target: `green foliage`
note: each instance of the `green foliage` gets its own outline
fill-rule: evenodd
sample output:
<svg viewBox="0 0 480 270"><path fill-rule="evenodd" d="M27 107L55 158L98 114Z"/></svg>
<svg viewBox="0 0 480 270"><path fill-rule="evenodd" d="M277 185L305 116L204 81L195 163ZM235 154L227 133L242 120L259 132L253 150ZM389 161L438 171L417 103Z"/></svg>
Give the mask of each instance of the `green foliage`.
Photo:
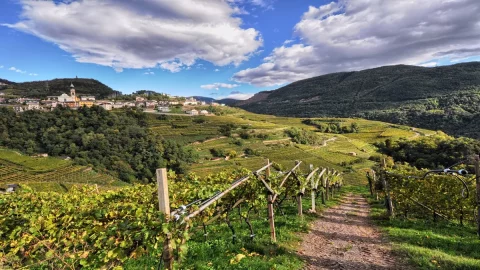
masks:
<svg viewBox="0 0 480 270"><path fill-rule="evenodd" d="M73 83L75 87L77 95L92 95L100 98L104 98L116 92L101 82L93 79L75 78L66 78L64 79L57 79L46 81L37 81L18 83L13 84L9 86L13 91L14 94L21 96L40 98L38 97L54 96L58 96L64 93L68 93L70 89L70 84Z"/></svg>
<svg viewBox="0 0 480 270"><path fill-rule="evenodd" d="M351 126L342 126L340 121L324 121L317 119L306 119L302 121L302 122L307 125L314 126L318 129L319 132L328 133L338 134L353 133L359 133L360 129L357 123L354 122L349 125Z"/></svg>
<svg viewBox="0 0 480 270"><path fill-rule="evenodd" d="M370 200L372 207L372 215L376 222L383 230L387 235L389 240L393 243L393 247L396 253L409 258L409 261L414 265L422 269L480 269L480 253L476 247L480 245L480 241L473 227L468 226L442 222L441 221L433 222L429 220L409 218L408 219L402 218L390 219L386 218L386 211L382 202L378 201Z"/></svg>
<svg viewBox="0 0 480 270"><path fill-rule="evenodd" d="M184 172L186 164L195 160L195 156L191 150L185 149L177 143L162 141L151 134L148 130L145 113L134 110L129 110L113 113L106 111L100 107L95 106L91 108L84 107L74 110L60 107L51 112L28 111L17 115L11 110L7 108L0 108L0 145L20 150L28 154L39 153L47 153L51 156L70 156L78 165L89 165L100 171L108 170L126 182L130 182L136 179L147 181L153 177L156 169L163 165L167 165L179 172Z"/></svg>
<svg viewBox="0 0 480 270"><path fill-rule="evenodd" d="M320 136L313 132L305 129L299 129L295 127L290 128L285 130L285 134L291 138L295 142L301 144L313 145L317 145L322 144L322 140Z"/></svg>
<svg viewBox="0 0 480 270"><path fill-rule="evenodd" d="M393 157L394 161L407 162L419 168L444 168L454 164L459 161L464 160L474 154L478 154L480 151L480 141L468 138L454 138L446 136L432 136L428 137L425 137L418 140L413 140L409 141L405 140L393 141L389 139L382 143L377 143L376 145L382 153Z"/></svg>
<svg viewBox="0 0 480 270"><path fill-rule="evenodd" d="M219 132L224 136L230 137L232 134L232 130L236 128L236 127L233 123L229 123L224 125L223 125L219 127Z"/></svg>
<svg viewBox="0 0 480 270"><path fill-rule="evenodd" d="M211 153L213 157L225 157L226 155L225 151L223 149L212 148L210 149L210 153Z"/></svg>
<svg viewBox="0 0 480 270"><path fill-rule="evenodd" d="M137 186L116 191L111 191L97 194L93 187L73 190L66 194L52 192L44 193L19 192L0 198L0 264L8 267L19 268L23 266L56 269L88 267L87 268L113 267L122 264L129 258L135 258L149 254L160 255L162 250L162 224L164 220L157 210L156 187L152 186Z"/></svg>

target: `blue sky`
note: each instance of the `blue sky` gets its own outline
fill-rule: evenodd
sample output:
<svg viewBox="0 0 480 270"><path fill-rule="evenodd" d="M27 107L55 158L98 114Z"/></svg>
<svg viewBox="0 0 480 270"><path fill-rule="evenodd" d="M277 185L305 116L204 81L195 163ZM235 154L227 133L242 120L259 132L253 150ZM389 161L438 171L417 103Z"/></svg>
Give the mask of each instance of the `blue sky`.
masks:
<svg viewBox="0 0 480 270"><path fill-rule="evenodd" d="M24 81L69 77L95 78L124 93L145 89L181 95L246 98L257 91L274 89L293 81L332 72L356 70L394 64L433 66L480 60L480 3L476 0L425 0L421 6L411 1L363 0L350 1L296 0L144 0L140 1L118 0L78 0L58 1L4 0L0 2L0 78L19 82Z"/></svg>

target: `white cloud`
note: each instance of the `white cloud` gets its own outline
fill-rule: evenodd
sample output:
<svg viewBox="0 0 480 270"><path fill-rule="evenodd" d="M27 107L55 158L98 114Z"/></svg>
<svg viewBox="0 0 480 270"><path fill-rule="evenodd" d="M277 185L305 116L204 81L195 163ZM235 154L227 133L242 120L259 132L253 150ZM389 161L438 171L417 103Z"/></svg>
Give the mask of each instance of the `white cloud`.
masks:
<svg viewBox="0 0 480 270"><path fill-rule="evenodd" d="M3 69L5 67L2 65L0 65L0 69Z"/></svg>
<svg viewBox="0 0 480 270"><path fill-rule="evenodd" d="M218 69L213 70L216 72L217 72L221 71Z"/></svg>
<svg viewBox="0 0 480 270"><path fill-rule="evenodd" d="M294 42L294 40L285 40L283 44L286 45Z"/></svg>
<svg viewBox="0 0 480 270"><path fill-rule="evenodd" d="M153 75L156 74L152 71L147 71L143 74L146 75Z"/></svg>
<svg viewBox="0 0 480 270"><path fill-rule="evenodd" d="M27 73L26 72L26 71L19 69L18 69L14 67L10 67L9 70L12 71L23 74Z"/></svg>
<svg viewBox="0 0 480 270"><path fill-rule="evenodd" d="M230 89L240 86L236 84L217 83L212 83L214 84L201 85L200 87L203 89L212 90L212 89L219 90L221 88L225 88Z"/></svg>
<svg viewBox="0 0 480 270"><path fill-rule="evenodd" d="M125 68L151 68L159 66L176 73L184 66L191 66L199 59L207 61L219 66L223 66L231 64L238 65L249 58L263 43L260 33L254 28L242 29L242 20L235 15L240 12L237 7L222 0L177 0L175 4L168 0L149 0L141 1L119 0L92 0L86 1L76 0L60 2L46 1L20 0L23 6L21 19L18 23L4 25L36 36L56 44L62 49L72 54L76 61L84 63L93 63L114 68L119 73Z"/></svg>
<svg viewBox="0 0 480 270"><path fill-rule="evenodd" d="M169 72L175 73L181 71L183 64L184 63L178 62L165 62L160 65L161 68L171 71ZM190 66L189 64L188 66Z"/></svg>
<svg viewBox="0 0 480 270"><path fill-rule="evenodd" d="M428 63L419 64L419 66L426 67L435 67L439 64L436 62L426 62Z"/></svg>
<svg viewBox="0 0 480 270"><path fill-rule="evenodd" d="M243 100L245 100L250 98L255 94L239 93L234 93L236 94L231 94L224 98L232 99Z"/></svg>
<svg viewBox="0 0 480 270"><path fill-rule="evenodd" d="M236 82L249 83L259 86L273 86L332 72L357 70L385 65L400 64L408 64L417 65L431 62L442 57L454 60L480 55L478 44L480 37L480 6L477 0L424 0L421 5L416 1L360 0L352 1L341 0L317 7L310 7L295 27L295 34L301 39L303 44L283 45L274 49L260 66L240 71L233 76Z"/></svg>
<svg viewBox="0 0 480 270"><path fill-rule="evenodd" d="M34 73L29 73L29 76L38 76L38 74Z"/></svg>

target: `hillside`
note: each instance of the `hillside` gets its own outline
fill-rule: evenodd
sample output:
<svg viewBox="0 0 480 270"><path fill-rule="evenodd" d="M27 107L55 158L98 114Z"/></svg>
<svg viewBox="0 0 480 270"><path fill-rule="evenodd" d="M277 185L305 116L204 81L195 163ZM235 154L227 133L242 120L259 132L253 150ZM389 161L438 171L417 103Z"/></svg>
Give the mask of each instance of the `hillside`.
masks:
<svg viewBox="0 0 480 270"><path fill-rule="evenodd" d="M478 113L480 98L480 61L433 68L401 65L382 67L354 72L342 72L320 76L295 82L277 90L261 92L250 99L238 104L241 108L254 112L281 116L312 117L332 116L339 117L360 117L432 129L440 129L455 135L464 135L472 137L480 137L479 124L473 122L474 117L479 117Z"/></svg>
<svg viewBox="0 0 480 270"><path fill-rule="evenodd" d="M10 94L26 97L42 97L60 95L60 94L69 92L70 84L73 83L75 87L77 94L82 95L93 95L100 98L104 98L114 93L112 89L106 85L94 79L76 78L64 78L60 79L56 79L45 81L37 81L17 83L10 84L5 91Z"/></svg>

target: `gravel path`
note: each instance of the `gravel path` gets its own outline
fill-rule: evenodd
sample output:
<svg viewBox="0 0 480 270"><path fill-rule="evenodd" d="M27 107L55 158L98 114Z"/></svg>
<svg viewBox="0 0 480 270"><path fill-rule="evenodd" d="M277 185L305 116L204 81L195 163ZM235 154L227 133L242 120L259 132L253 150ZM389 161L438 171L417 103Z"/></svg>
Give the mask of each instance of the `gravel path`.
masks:
<svg viewBox="0 0 480 270"><path fill-rule="evenodd" d="M370 210L366 199L358 195L348 194L338 206L328 209L324 212L321 218L314 222L310 232L304 236L302 244L298 252L301 257L307 262L305 270L318 269L346 269L350 270L365 269L411 269L408 265L401 261L392 254L388 242L382 236L378 230L372 223L368 215Z"/></svg>

